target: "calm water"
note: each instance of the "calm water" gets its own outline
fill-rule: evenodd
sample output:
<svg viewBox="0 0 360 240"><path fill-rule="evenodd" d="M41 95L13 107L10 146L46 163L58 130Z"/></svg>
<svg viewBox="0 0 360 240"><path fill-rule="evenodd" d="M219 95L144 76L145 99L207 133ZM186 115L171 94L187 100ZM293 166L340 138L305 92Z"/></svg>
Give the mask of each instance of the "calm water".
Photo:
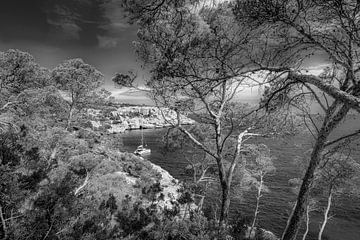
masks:
<svg viewBox="0 0 360 240"><path fill-rule="evenodd" d="M261 226L274 232L280 236L285 225L290 210L290 206L289 202L294 200L296 196L292 192L288 184L288 180L299 176L299 172L298 168L294 163L294 158L301 155L303 151L300 145L304 145L311 146L311 138L303 136L297 136L280 139L261 139L256 141L267 144L270 148L272 154L275 158L274 163L277 169L275 174L265 179L270 190L270 192L263 195L259 220ZM359 198L353 199L343 197L335 199L332 213L334 216L327 225L323 239L336 240L360 240L360 202ZM155 130L143 130L144 137L149 148L151 148L152 152L148 159L152 162L162 167L172 174L175 178L182 179L186 179L185 170L187 163L178 152L163 152L161 139L166 130L164 129L159 129ZM234 217L237 211L252 216L255 205L255 195L250 192L246 195L244 200L240 204L240 200L232 199L231 208L231 215ZM141 131L129 131L118 136L122 138L124 145L124 150L133 152L140 143L141 135ZM321 217L320 213L315 213L312 218L311 231L311 235L307 239L315 239L318 232ZM360 128L360 122L357 120L352 120L346 124L346 128L340 130L336 134L347 132L354 128L354 124ZM212 201L220 198L212 193ZM356 155L360 157L360 150L358 147Z"/></svg>

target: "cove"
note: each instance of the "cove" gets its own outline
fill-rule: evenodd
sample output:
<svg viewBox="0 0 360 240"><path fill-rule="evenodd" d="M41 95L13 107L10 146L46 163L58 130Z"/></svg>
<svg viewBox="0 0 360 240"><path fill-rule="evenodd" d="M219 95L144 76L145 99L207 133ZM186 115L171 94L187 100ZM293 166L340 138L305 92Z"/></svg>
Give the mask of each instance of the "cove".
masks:
<svg viewBox="0 0 360 240"><path fill-rule="evenodd" d="M272 155L275 157L274 162L276 169L276 173L272 176L268 176L265 180L270 189L270 193L264 193L261 203L261 207L259 217L260 226L273 232L280 237L284 227L290 210L290 202L295 200L296 195L292 192L288 182L289 179L299 176L299 171L297 166L294 162L295 157L301 155L303 150L298 146L302 145L311 148L311 140L310 136L302 135L273 139L257 139L257 142L266 144L271 150ZM333 240L358 240L360 235L360 199L353 199L345 196L336 200L333 210L334 218L328 224L325 230L324 239ZM164 152L162 146L162 139L167 130L165 129L148 129L143 130L145 142L151 150L151 155L146 158L153 163L160 166L166 170L174 177L180 180L192 179L185 174L185 167L189 164L181 156L180 152ZM255 194L251 191L246 193L241 204L239 199L233 198L231 204L231 208L230 217L235 218L238 211L245 215L252 216L255 205ZM141 141L141 131L137 130L132 130L116 135L123 143L123 151L133 152ZM310 232L307 239L317 239L317 235L321 218L321 212L316 212L311 220L312 222ZM211 193L207 201L211 201L215 202L220 196L215 192ZM357 154L360 158L360 148ZM298 236L300 240L302 230Z"/></svg>

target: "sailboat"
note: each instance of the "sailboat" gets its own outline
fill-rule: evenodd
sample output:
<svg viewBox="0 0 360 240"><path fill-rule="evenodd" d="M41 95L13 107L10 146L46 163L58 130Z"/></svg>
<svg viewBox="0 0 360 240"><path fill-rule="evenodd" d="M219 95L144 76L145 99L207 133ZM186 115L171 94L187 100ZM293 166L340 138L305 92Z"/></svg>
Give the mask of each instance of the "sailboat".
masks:
<svg viewBox="0 0 360 240"><path fill-rule="evenodd" d="M140 144L134 152L134 154L141 156L143 156L151 154L151 149L147 148L146 149L146 144L144 148L144 143L143 128L141 128L141 146Z"/></svg>

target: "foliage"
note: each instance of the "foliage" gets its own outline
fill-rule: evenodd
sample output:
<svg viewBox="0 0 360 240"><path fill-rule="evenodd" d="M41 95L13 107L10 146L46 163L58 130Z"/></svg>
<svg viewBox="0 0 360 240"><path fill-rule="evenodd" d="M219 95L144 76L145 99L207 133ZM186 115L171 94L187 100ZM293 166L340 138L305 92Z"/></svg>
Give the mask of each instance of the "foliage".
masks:
<svg viewBox="0 0 360 240"><path fill-rule="evenodd" d="M122 199L127 193L137 198L152 199L161 189L158 182L162 176L153 169L151 164L139 159L131 154L120 153L106 137L87 129L77 128L77 131L71 133L63 129L63 120L67 118L66 102L55 85L39 85L35 80L33 85L27 85L28 78L42 74L29 54L11 51L3 55L4 73L9 75L2 83L1 94L8 94L8 102L1 106L0 159L0 211L1 218L0 239L53 239L57 238L72 239L107 239L118 234L118 230L114 229L115 214L120 208ZM53 76L63 91L73 92L80 99L90 104L87 97L93 97L100 82L88 84L85 78L89 77L96 82L101 75L88 65L79 60L67 62L55 69ZM135 175L143 189L138 189L129 184L127 174ZM13 62L19 61L20 72L11 68ZM77 78L73 82L66 78L72 74ZM100 91L99 94L105 98L109 94ZM82 105L74 105L77 109Z"/></svg>
<svg viewBox="0 0 360 240"><path fill-rule="evenodd" d="M103 83L103 75L97 70L89 64L84 63L82 59L71 59L64 62L55 68L52 72L52 77L60 90L64 91L69 99L68 102L68 115L69 113L68 119L67 128L69 128L71 123L73 111L76 109L81 109L87 104L94 93Z"/></svg>
<svg viewBox="0 0 360 240"><path fill-rule="evenodd" d="M0 92L3 97L6 96L19 94L22 91L29 88L39 88L51 85L50 74L49 70L41 67L36 63L34 58L28 53L17 50L10 49L10 50L0 53Z"/></svg>
<svg viewBox="0 0 360 240"><path fill-rule="evenodd" d="M120 87L132 87L133 85L134 80L136 79L136 75L134 73L130 72L129 73L129 74L116 73L112 80L114 82L115 86Z"/></svg>
<svg viewBox="0 0 360 240"><path fill-rule="evenodd" d="M253 136L272 133L277 134L283 131L293 132L291 128L284 128L297 117L293 114L273 115L267 118L262 118L264 112L236 103L237 99L242 93L242 89L251 86L257 86L259 82L251 76L254 65L253 59L247 56L254 50L251 45L258 32L254 30L253 25L240 24L233 10L234 4L230 1L221 2L212 4L205 1L152 1L153 8L138 0L130 0L123 3L125 9L131 21L137 21L139 26L138 41L135 45L138 55L151 70L151 78L145 82L152 90L153 98L158 106L165 106L174 110L179 114L189 113L201 123L196 127L184 128L179 121L172 125L182 133L171 132L170 137L178 140L193 148L202 151L206 156L197 158L199 164L189 158L190 166L193 170L193 179L199 179L197 175L200 169L200 178L209 166L216 164L218 177L222 192L221 221L226 221L230 203L229 199L234 175L238 172L237 179L241 185L245 165L241 151L243 142L247 141L249 136ZM166 140L170 147L172 141Z"/></svg>
<svg viewBox="0 0 360 240"><path fill-rule="evenodd" d="M326 225L328 220L330 220L329 214L334 203L332 199L345 196L358 196L359 192L356 190L359 182L358 174L360 170L360 165L345 151L345 146L337 147L329 150L324 154L322 156L320 166L315 173L315 179L311 189L306 208L305 222L306 226L305 234L303 235L303 239L305 239L309 229L309 224L311 216L311 212L316 211L321 211L324 215L324 220L321 226L320 237ZM297 194L303 181L299 178L289 179L289 183L293 188L294 193ZM304 156L299 161L301 170L304 171L309 160L310 151L304 153ZM322 203L325 198L327 202L324 208Z"/></svg>
<svg viewBox="0 0 360 240"><path fill-rule="evenodd" d="M322 165L318 170L316 174L315 188L314 191L328 193L326 192L330 191L334 194L339 195L356 193L355 189L358 183L358 179L357 177L360 171L360 164L350 157L339 153L338 153L323 156L323 161Z"/></svg>
<svg viewBox="0 0 360 240"><path fill-rule="evenodd" d="M53 77L57 85L58 83L59 89L67 92L71 95L72 99L71 100L79 103L82 97L86 96L90 92L96 89L101 85L101 81L103 77L102 74L90 65L84 63L82 59L71 59L64 62L57 67L53 71Z"/></svg>
<svg viewBox="0 0 360 240"><path fill-rule="evenodd" d="M255 64L255 68L269 73L267 79L270 83L266 98L275 100L275 105L267 104L271 109L278 103L289 102L307 102L313 100L324 115L321 121L321 127L317 126L309 110L300 108L300 112L305 110L305 115L312 127L308 127L316 140L308 167L299 192L296 205L283 235L284 240L295 239L300 226L300 222L305 212L312 185L316 178L316 172L320 166L322 156L326 147L331 146L326 142L330 135L343 121L352 108L356 113L360 112L359 103L359 49L359 36L359 28L355 27L358 23L359 5L358 1L287 1L283 2L275 1L237 1L234 11L240 24L247 23L257 28L258 37L253 39L253 45L264 45L249 55ZM316 74L303 67L303 63L311 59L314 54L322 54L328 57L328 65L323 74ZM340 144L358 134L358 129L354 133L340 137L332 144Z"/></svg>

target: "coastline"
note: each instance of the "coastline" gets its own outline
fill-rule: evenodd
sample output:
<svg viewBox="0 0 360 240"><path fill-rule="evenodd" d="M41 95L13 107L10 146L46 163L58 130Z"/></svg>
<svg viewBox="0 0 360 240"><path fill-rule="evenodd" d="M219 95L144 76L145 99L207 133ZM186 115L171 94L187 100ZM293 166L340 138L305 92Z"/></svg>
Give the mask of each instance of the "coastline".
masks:
<svg viewBox="0 0 360 240"><path fill-rule="evenodd" d="M85 127L89 127L96 131L105 131L110 134L118 133L122 133L127 130L150 129L156 129L170 127L176 124L178 120L176 111L166 108L162 108L147 106L132 106L130 107L123 107L108 109L88 109L84 117L86 120ZM180 115L180 121L182 125L191 125L195 123L194 120L184 115Z"/></svg>
<svg viewBox="0 0 360 240"><path fill-rule="evenodd" d="M266 144L271 148L276 158L275 163L277 168L281 170L278 174L267 178L270 190L270 192L264 194L262 209L260 216L261 227L271 231L280 237L288 215L289 203L294 197L288 184L289 175L295 175L299 174L298 168L294 163L293 158L303 153L303 148L311 147L311 136L303 135L298 135L281 139L260 139L259 142ZM186 178L183 170L188 163L180 157L179 152L162 152L162 147L161 142L163 134L166 133L166 129L149 129L143 131L147 143L152 152L151 156L146 159L160 166L171 174L175 178L181 181ZM334 239L346 239L357 240L359 235L359 209L354 208L352 204L359 204L360 199L355 199L341 198L339 200L341 205L335 208L336 216L329 224L331 227L326 230L326 235L330 236L334 236ZM233 206L230 214L232 218L237 217L237 210L241 211L245 215L252 216L254 207L253 198L253 192L248 192L245 199L242 203L238 199L232 198L232 202ZM138 146L141 135L140 131L126 131L125 133L117 135L122 139L124 145L123 150L131 152ZM309 237L316 236L316 232L317 226L312 225ZM213 202L217 201L217 194L210 194L208 201ZM359 122L351 119L351 125L347 125L346 128L350 128ZM314 220L321 219L322 216L315 215ZM339 132L343 133L347 129L340 129ZM341 226L341 230L335 230L337 226ZM358 152L360 155L360 148Z"/></svg>

